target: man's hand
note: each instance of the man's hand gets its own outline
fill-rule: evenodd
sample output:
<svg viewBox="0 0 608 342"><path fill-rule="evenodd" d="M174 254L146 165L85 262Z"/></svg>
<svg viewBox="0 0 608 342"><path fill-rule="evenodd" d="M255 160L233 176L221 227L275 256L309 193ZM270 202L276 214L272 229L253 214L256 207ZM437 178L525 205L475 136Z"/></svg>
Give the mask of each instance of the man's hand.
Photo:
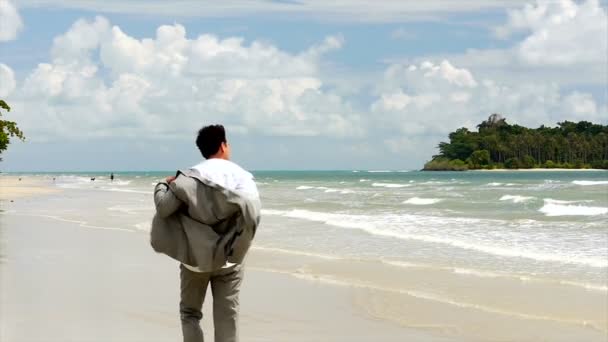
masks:
<svg viewBox="0 0 608 342"><path fill-rule="evenodd" d="M170 177L166 177L166 182L169 184L175 180L177 178L174 176L168 176Z"/></svg>

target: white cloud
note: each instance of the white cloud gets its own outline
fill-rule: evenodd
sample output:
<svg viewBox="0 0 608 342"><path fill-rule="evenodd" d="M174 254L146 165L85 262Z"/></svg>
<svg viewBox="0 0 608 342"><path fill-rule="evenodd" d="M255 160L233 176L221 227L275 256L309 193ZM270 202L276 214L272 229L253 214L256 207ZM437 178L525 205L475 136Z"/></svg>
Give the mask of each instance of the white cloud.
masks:
<svg viewBox="0 0 608 342"><path fill-rule="evenodd" d="M336 0L332 1L320 0L274 1L226 0L221 1L209 0L183 0L169 4L164 0L108 0L101 2L82 0L20 0L21 6L82 9L90 11L161 15L173 15L193 17L232 17L254 15L266 15L302 17L333 21L364 22L391 22L418 21L426 19L436 19L454 13L476 12L497 9L509 8L523 4L527 0L478 0L456 1L435 0L415 1L391 0L376 1L360 0Z"/></svg>
<svg viewBox="0 0 608 342"><path fill-rule="evenodd" d="M522 62L532 65L552 65L561 66L578 65L590 63L606 63L608 51L608 16L606 10L602 8L598 0L587 0L579 4L571 0L539 0L533 5L529 4L520 9L508 11L508 20L506 25L497 28L497 35L506 36L516 32L525 32L530 34L515 47L515 53Z"/></svg>
<svg viewBox="0 0 608 342"><path fill-rule="evenodd" d="M160 138L190 136L202 123L223 122L234 132L254 132L267 135L340 136L359 136L364 133L361 117L344 99L326 86L319 76L319 60L325 53L343 46L342 37L327 37L323 42L297 54L290 54L274 46L255 41L247 45L243 39L236 37L221 39L212 35L202 35L193 39L187 39L185 28L179 24L158 27L155 38L136 39L99 16L93 21L79 20L65 33L55 38L52 49L52 62L39 64L12 93L11 102L22 114L22 127L30 132L30 136L54 139L61 137L83 138L94 136L152 136Z"/></svg>
<svg viewBox="0 0 608 342"><path fill-rule="evenodd" d="M16 86L15 76L13 70L5 64L0 63L0 98L6 97L13 91Z"/></svg>
<svg viewBox="0 0 608 342"><path fill-rule="evenodd" d="M588 94L577 92L573 92L564 99L565 107L568 111L573 119L577 121L580 120L588 120L591 118L597 117L599 112L598 107L593 98L590 94ZM608 113L604 112L603 114L608 114ZM606 119L604 117L604 122Z"/></svg>
<svg viewBox="0 0 608 342"><path fill-rule="evenodd" d="M511 46L503 48L481 49L467 49L463 53L422 56L413 59L407 58L406 63L421 63L428 60L436 62L447 59L453 64L474 71L477 78L487 78L511 84L536 83L540 81L570 87L583 85L599 86L605 88L608 77L608 11L596 0L587 0L583 2L575 2L571 0L536 0L534 3L508 11L506 23L496 29L496 33L503 38L511 36L516 38ZM388 63L403 63L405 60L389 59Z"/></svg>
<svg viewBox="0 0 608 342"><path fill-rule="evenodd" d="M426 61L417 65L395 64L388 67L383 80L378 87L378 99L371 104L370 110L377 121L377 125L391 136L405 136L411 140L421 139L429 135L439 135L443 136L459 127L467 127L471 129L494 112L503 114L509 122L537 128L540 124L555 125L558 121L569 120L575 121L584 120L595 122L608 122L608 116L604 108L600 109L590 94L575 92L563 95L557 85L548 83L522 84L512 85L485 79L477 81L471 71L453 66L450 62L445 60L439 64ZM390 138L386 140L387 148L395 150L400 139Z"/></svg>
<svg viewBox="0 0 608 342"><path fill-rule="evenodd" d="M0 0L0 42L14 40L17 36L18 32L22 29L23 25L22 20L16 8L10 0Z"/></svg>

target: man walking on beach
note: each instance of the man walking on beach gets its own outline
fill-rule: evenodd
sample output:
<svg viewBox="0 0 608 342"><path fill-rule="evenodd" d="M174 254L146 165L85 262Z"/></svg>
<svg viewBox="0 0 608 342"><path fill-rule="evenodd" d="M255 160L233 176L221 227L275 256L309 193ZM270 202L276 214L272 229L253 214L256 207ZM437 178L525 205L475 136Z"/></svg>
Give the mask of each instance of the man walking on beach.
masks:
<svg viewBox="0 0 608 342"><path fill-rule="evenodd" d="M233 250L246 243L241 241L247 233L242 231L233 233L234 227L253 226L252 238L259 220L259 214L255 214L255 223L244 223L251 212L259 212L259 207L251 209L250 203L259 203L259 194L252 175L230 160L230 147L227 141L224 127L220 125L210 125L202 128L198 133L196 143L205 160L183 173L178 172L178 177L167 177L166 182L159 183L155 189L155 201L158 216L169 219L173 215L183 213L177 222L177 229L183 229L184 234L174 240L187 239L188 250L183 252L175 251L184 247L180 245L176 247L159 247L159 242L174 232L167 233L161 238L155 237L161 233L154 233L171 223L153 223L152 244L155 249L183 262L180 266L181 290L180 310L183 338L184 342L200 342L204 340L200 322L202 315L202 307L209 283L213 297L213 317L215 332L215 342L237 342L238 337L239 292L243 276L242 260L249 245L242 247L243 252ZM224 205L228 207L235 203L241 203L240 215L225 215L217 212L209 213ZM225 200L221 196L223 189L229 190L228 194L236 199ZM217 257L227 250L224 258ZM229 217L218 221L217 217ZM202 256L210 248L214 250ZM233 257L235 253L243 255L239 257ZM194 179L199 182L185 183ZM210 192L210 187L218 191ZM217 247L224 244L223 248Z"/></svg>

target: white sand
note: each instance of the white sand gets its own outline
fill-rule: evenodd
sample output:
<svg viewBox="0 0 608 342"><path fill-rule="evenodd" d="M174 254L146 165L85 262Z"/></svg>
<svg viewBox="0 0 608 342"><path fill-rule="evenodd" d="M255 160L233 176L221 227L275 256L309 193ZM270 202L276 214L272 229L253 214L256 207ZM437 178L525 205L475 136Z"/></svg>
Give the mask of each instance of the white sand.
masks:
<svg viewBox="0 0 608 342"><path fill-rule="evenodd" d="M19 198L27 197L36 195L47 194L58 192L56 188L49 187L50 184L37 177L0 175L0 200L13 200Z"/></svg>

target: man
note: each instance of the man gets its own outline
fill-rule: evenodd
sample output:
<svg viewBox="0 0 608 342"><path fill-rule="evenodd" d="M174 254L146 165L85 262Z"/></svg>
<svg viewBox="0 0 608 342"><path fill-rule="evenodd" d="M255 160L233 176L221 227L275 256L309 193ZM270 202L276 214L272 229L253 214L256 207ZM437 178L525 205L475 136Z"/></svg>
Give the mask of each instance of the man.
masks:
<svg viewBox="0 0 608 342"><path fill-rule="evenodd" d="M259 222L259 194L252 175L230 160L230 147L227 141L224 127L220 125L210 125L202 128L198 133L196 144L205 160L187 171L179 171L177 177L167 177L166 183L160 182L155 189L155 201L157 212L152 228L152 244L155 250L169 255L182 262L180 266L181 289L180 312L184 342L203 342L203 334L200 325L202 307L207 289L210 283L213 297L213 316L216 342L238 342L239 291L243 276L242 262Z"/></svg>

